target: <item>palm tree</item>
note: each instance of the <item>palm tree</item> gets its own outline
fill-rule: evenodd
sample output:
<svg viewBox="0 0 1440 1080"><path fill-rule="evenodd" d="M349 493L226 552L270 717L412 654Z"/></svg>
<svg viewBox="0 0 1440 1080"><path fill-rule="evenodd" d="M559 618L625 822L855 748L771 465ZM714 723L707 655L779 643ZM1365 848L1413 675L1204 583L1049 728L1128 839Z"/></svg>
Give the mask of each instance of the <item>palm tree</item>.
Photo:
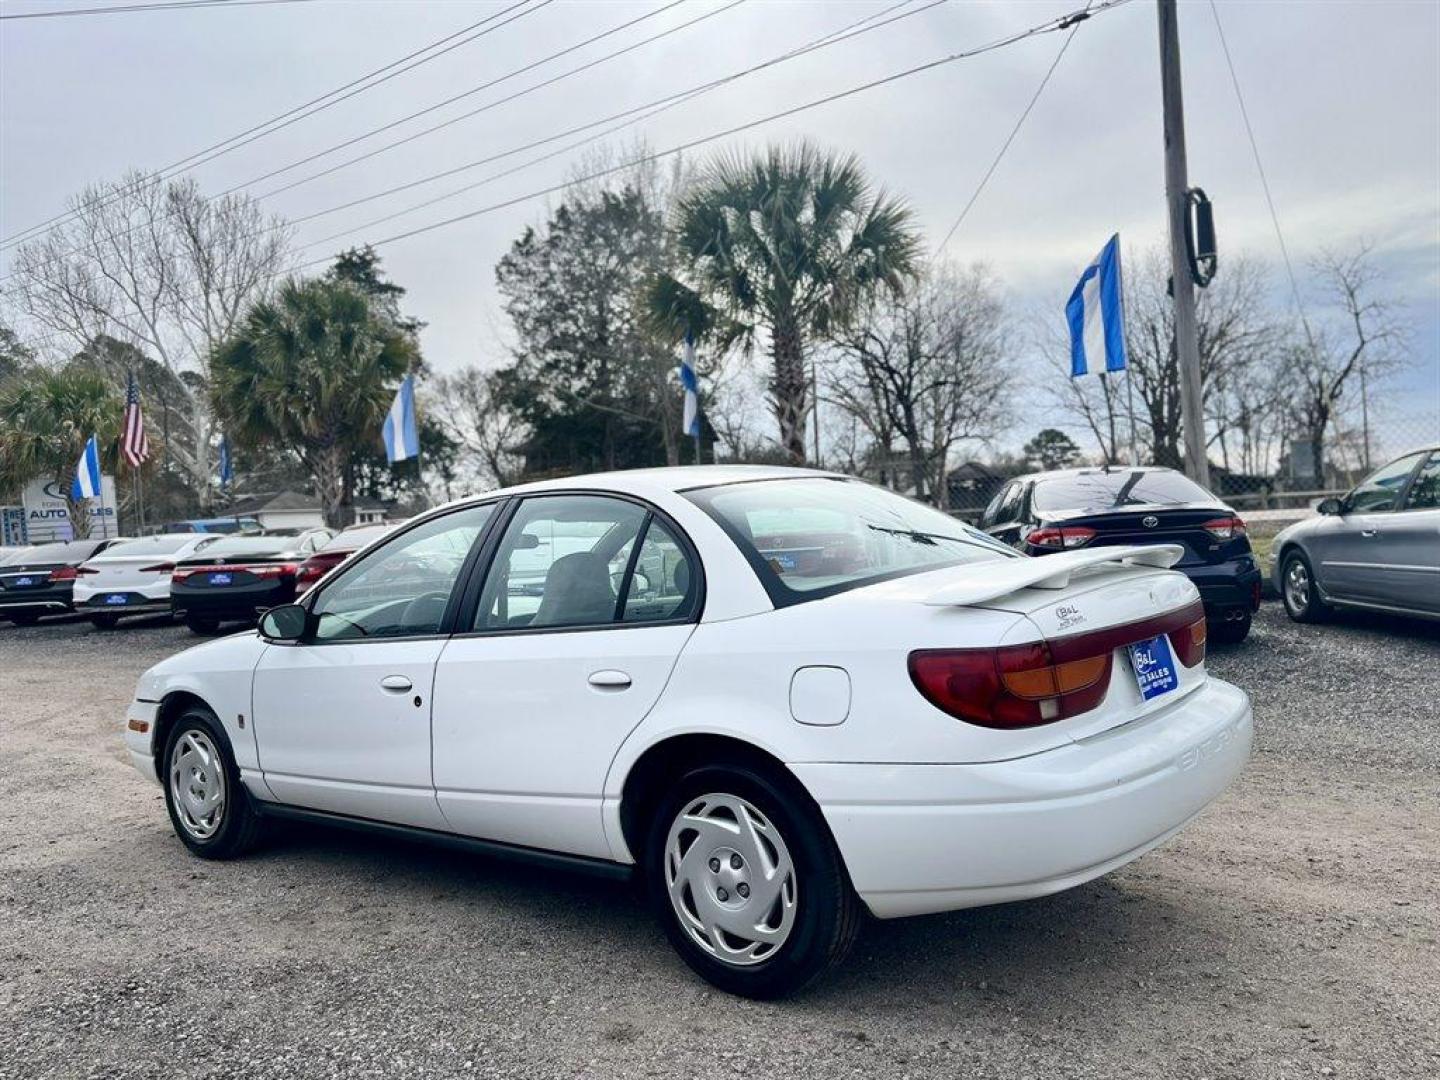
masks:
<svg viewBox="0 0 1440 1080"><path fill-rule="evenodd" d="M233 336L218 348L211 359L211 405L230 438L239 446L279 445L292 447L312 476L328 525L341 526L346 468L357 445L376 439L399 380L419 356L412 338L377 311L367 297L349 285L329 279L285 282L274 297L253 304Z"/></svg>
<svg viewBox="0 0 1440 1080"><path fill-rule="evenodd" d="M17 493L36 478L51 481L64 493L73 536L89 535L89 505L72 500L69 495L76 466L90 436L97 434L103 463L113 456L124 409L113 386L104 377L81 366L72 365L56 370L39 367L29 367L0 384L0 494Z"/></svg>
<svg viewBox="0 0 1440 1080"><path fill-rule="evenodd" d="M750 347L759 328L767 331L773 367L769 389L783 447L794 464L805 462L805 426L811 405L805 358L807 345L847 327L862 301L880 289L900 293L917 271L920 241L909 210L901 202L874 191L856 157L830 155L806 141L747 157L725 156L714 161L677 207L676 244L681 261L690 263L682 278L660 278L651 289L650 302L655 317L676 331L703 321L723 346L737 340Z"/></svg>

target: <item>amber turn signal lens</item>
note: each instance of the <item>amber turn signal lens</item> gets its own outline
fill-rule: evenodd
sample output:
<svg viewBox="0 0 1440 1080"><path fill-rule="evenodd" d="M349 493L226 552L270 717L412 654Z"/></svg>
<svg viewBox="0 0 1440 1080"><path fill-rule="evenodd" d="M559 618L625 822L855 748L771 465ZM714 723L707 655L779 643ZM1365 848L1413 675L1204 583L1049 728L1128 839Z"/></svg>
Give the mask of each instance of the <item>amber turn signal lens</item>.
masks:
<svg viewBox="0 0 1440 1080"><path fill-rule="evenodd" d="M128 729L140 733L147 733L150 728L150 722L133 718L129 718L127 724Z"/></svg>

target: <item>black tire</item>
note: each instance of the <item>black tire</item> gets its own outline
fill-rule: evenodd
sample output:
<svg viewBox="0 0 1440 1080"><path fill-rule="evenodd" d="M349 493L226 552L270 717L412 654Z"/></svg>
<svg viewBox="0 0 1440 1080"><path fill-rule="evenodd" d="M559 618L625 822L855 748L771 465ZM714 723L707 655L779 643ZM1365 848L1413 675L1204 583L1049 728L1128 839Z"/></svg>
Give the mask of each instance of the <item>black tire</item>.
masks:
<svg viewBox="0 0 1440 1080"><path fill-rule="evenodd" d="M1313 623L1323 621L1331 612L1320 596L1311 565L1299 550L1292 550L1284 554L1280 580L1281 599L1287 614L1292 620L1303 623Z"/></svg>
<svg viewBox="0 0 1440 1080"><path fill-rule="evenodd" d="M213 713L203 706L193 705L185 710L170 729L162 752L160 772L167 810L175 833L192 853L202 858L220 860L238 857L252 848L260 837L261 819L241 781L227 738ZM177 787L188 782L186 770L193 766L201 771L200 790L214 782L214 774L207 771L211 762L217 767L222 781L223 800L215 817L199 818L191 815L189 808L177 805ZM214 753L196 761L187 761L183 754L177 759L176 750L189 735L196 736L195 742ZM186 821L204 824L198 829Z"/></svg>
<svg viewBox="0 0 1440 1080"><path fill-rule="evenodd" d="M1208 635L1216 642L1222 644L1237 644L1245 640L1251 630L1252 622L1252 615L1248 612L1240 619L1232 620L1228 619L1210 624L1208 628Z"/></svg>
<svg viewBox="0 0 1440 1080"><path fill-rule="evenodd" d="M212 636L217 633L220 625L218 619L211 617L188 615L185 620L187 626L193 634L201 636Z"/></svg>
<svg viewBox="0 0 1440 1080"><path fill-rule="evenodd" d="M35 625L38 621L40 616L36 613L16 613L6 616L11 622L18 626L30 626Z"/></svg>
<svg viewBox="0 0 1440 1080"><path fill-rule="evenodd" d="M721 990L750 998L773 999L789 995L841 962L853 944L864 917L864 909L852 887L839 852L817 807L794 780L762 765L737 763L694 766L683 774L662 799L649 825L643 865L647 894L671 944L694 971ZM773 950L748 966L737 966L719 958L712 949L702 945L682 921L667 886L667 851L671 828L682 811L693 810L705 795L719 795L749 803L781 837L794 868L793 919L787 937ZM763 922L773 921L758 909L752 916ZM690 844L710 842L695 835ZM729 866L712 859L705 866Z"/></svg>
<svg viewBox="0 0 1440 1080"><path fill-rule="evenodd" d="M92 615L90 618L91 623L97 630L106 631L113 630L118 626L119 620L119 616L115 615Z"/></svg>

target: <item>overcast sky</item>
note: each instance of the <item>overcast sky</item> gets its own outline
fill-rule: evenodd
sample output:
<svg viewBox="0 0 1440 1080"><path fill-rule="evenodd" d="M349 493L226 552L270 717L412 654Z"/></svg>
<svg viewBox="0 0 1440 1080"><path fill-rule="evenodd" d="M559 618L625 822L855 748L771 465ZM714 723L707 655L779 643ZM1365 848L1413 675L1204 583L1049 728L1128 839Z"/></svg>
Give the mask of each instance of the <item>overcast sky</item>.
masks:
<svg viewBox="0 0 1440 1080"><path fill-rule="evenodd" d="M296 3L0 21L0 234L11 234L58 213L68 193L132 167L159 168L349 81L512 3L462 0L312 0ZM1411 330L1411 359L1396 412L1440 430L1440 5L1434 2L1294 3L1221 0L1219 7L1288 243L1299 264L1323 245L1372 240ZM989 262L1021 310L1060 309L1079 270L1117 228L1132 249L1163 238L1163 172L1155 5L1137 0L1084 23L1031 116L948 250L951 258ZM617 35L388 133L391 139L533 84L560 71L713 10L715 16L610 62L264 202L275 212L294 218L525 143L755 64L888 7L895 0L746 0L687 0ZM949 228L1057 53L1062 35L1047 34L803 113L692 153L802 135L859 155L876 181L909 201L933 244ZM955 1L724 87L627 131L662 150L1042 22L1082 3ZM665 4L557 0L497 31L195 171L204 192L218 192L503 74ZM494 287L493 266L522 228L541 219L543 198L383 247L386 270L409 291L408 312L426 321L424 354L440 370L503 359L505 322ZM1191 177L1216 203L1222 258L1244 250L1278 265L1278 250L1208 2L1180 4ZM301 253L303 260L539 190L563 180L576 155L569 153L424 210L363 230L362 224L534 156L528 154L310 222L297 229L300 246L353 227L353 235ZM382 143L374 139L251 189L255 194ZM65 0L0 0L0 15L63 8Z"/></svg>

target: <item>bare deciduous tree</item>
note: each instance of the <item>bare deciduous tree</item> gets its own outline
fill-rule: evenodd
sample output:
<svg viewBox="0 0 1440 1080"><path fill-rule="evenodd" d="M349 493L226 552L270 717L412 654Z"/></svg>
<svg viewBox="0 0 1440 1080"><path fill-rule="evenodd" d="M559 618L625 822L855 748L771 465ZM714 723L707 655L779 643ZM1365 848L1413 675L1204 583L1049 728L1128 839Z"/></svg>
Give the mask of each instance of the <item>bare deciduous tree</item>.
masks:
<svg viewBox="0 0 1440 1080"><path fill-rule="evenodd" d="M864 426L873 440L872 457L882 472L892 469L897 450L903 455L906 473L902 484L917 496L943 507L947 504L946 470L954 446L965 439L991 440L1006 416L1014 367L1007 360L1008 323L998 286L987 269L978 265L964 270L938 268L909 295L898 299L876 298L853 328L841 335L837 349L843 361L829 381L829 399Z"/></svg>
<svg viewBox="0 0 1440 1080"><path fill-rule="evenodd" d="M524 462L521 450L528 434L525 423L502 403L503 395L498 386L499 373L470 366L450 376L436 378L433 404L434 414L452 437L457 441L482 480L497 487L503 487L517 482L523 471Z"/></svg>
<svg viewBox="0 0 1440 1080"><path fill-rule="evenodd" d="M70 201L71 214L41 237L18 248L12 268L14 301L35 323L71 341L79 351L103 336L131 345L158 359L173 375L198 375L206 383L212 351L229 336L252 301L260 297L286 264L289 234L279 219L267 218L252 198L239 194L206 199L193 180L165 181L133 171L115 181L91 186ZM211 475L210 426L202 392L188 402L197 436L191 444L170 447L198 490L205 492Z"/></svg>

